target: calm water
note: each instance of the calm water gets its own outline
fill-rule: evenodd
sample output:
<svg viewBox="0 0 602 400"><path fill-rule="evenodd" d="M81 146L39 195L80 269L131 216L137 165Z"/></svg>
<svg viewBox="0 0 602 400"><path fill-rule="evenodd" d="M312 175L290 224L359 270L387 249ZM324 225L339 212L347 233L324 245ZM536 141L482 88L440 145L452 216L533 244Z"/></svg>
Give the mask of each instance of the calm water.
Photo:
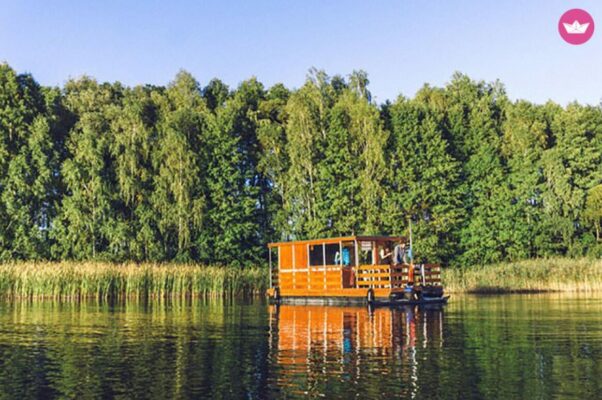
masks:
<svg viewBox="0 0 602 400"><path fill-rule="evenodd" d="M524 295L487 297L454 297L443 310L406 309L400 310L338 307L269 306L260 301L228 303L129 303L120 305L35 302L0 303L0 399L57 398L157 398L202 398L225 399L296 398L387 399L391 398L496 399L602 398L602 297L573 297L561 295Z"/></svg>

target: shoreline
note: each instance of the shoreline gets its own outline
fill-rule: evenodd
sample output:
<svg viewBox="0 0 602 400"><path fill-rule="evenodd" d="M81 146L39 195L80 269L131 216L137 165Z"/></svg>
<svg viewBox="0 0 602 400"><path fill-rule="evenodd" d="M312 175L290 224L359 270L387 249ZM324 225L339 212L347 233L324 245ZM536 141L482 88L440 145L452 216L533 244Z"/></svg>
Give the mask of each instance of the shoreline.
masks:
<svg viewBox="0 0 602 400"><path fill-rule="evenodd" d="M76 262L24 262L0 264L0 298L61 299L78 300L82 299L167 298L220 297L250 295L263 293L267 290L268 282L267 268L255 267L240 268L191 264Z"/></svg>
<svg viewBox="0 0 602 400"><path fill-rule="evenodd" d="M242 268L193 264L159 263L137 263L79 262L16 262L0 264L0 299L62 299L66 300L143 298L149 299L202 298L215 298L239 296L262 296L269 287L268 268L261 266ZM602 260L587 258L551 258L525 260L521 261L463 268L448 267L443 269L442 278L445 292L449 294L473 294L484 295L577 292L602 292Z"/></svg>
<svg viewBox="0 0 602 400"><path fill-rule="evenodd" d="M556 258L534 259L465 268L445 268L442 272L442 280L447 293L486 294L568 292L595 292L602 291L602 260L589 258L570 258L554 257Z"/></svg>

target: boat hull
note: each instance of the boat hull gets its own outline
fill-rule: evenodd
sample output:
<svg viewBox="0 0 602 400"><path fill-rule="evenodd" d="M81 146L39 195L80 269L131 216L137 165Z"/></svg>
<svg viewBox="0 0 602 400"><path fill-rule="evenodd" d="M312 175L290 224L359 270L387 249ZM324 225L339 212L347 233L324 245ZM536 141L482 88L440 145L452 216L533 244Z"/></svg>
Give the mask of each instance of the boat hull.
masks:
<svg viewBox="0 0 602 400"><path fill-rule="evenodd" d="M374 306L395 306L418 305L443 304L446 304L450 296L442 296L440 297L427 297L420 299L387 299L383 301L377 299L371 304Z"/></svg>
<svg viewBox="0 0 602 400"><path fill-rule="evenodd" d="M283 297L277 300L270 298L270 303L275 304L308 305L370 305L378 307L385 306L425 305L432 304L446 304L450 296L441 296L439 297L426 297L419 299L391 298L375 298L372 302L368 302L367 298L355 297Z"/></svg>

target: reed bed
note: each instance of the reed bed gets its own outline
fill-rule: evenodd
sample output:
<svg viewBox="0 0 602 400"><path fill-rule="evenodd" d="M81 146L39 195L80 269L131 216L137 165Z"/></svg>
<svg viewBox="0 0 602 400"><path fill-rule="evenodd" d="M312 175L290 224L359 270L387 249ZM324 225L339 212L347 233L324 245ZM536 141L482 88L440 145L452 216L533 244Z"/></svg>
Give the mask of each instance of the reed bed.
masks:
<svg viewBox="0 0 602 400"><path fill-rule="evenodd" d="M261 294L268 288L268 269L264 267L238 268L211 266L172 264L138 264L134 263L116 264L96 262L62 262L58 263L44 262L20 262L0 265L0 297L25 298L65 298L80 299L87 298L110 299L133 297L141 298L196 297L216 297Z"/></svg>
<svg viewBox="0 0 602 400"><path fill-rule="evenodd" d="M264 267L238 268L189 264L175 264L129 263L119 264L96 262L21 262L0 264L0 298L32 298L79 299L88 298L107 299L130 298L166 298L227 297L262 294L268 287L268 269ZM548 258L461 268L443 268L442 279L447 293L495 293L561 291L586 292L602 291L602 260L585 258L576 259L564 258Z"/></svg>
<svg viewBox="0 0 602 400"><path fill-rule="evenodd" d="M550 258L548 259L534 259L515 262L463 268L445 268L442 273L442 280L447 292L492 293L561 291L584 292L602 291L602 260L585 258L574 259L566 258Z"/></svg>

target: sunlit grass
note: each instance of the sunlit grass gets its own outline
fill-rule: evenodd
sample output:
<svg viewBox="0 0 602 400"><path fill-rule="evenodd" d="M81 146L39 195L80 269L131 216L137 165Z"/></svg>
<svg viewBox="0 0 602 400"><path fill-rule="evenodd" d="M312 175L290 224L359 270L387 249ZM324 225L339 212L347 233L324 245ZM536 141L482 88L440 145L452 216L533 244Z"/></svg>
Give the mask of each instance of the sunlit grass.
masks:
<svg viewBox="0 0 602 400"><path fill-rule="evenodd" d="M217 297L263 293L267 289L268 281L267 268L253 267L243 269L217 266L184 265L180 264L137 264L133 263L117 264L94 262L75 262L45 263L23 262L0 265L0 297L51 298L98 298L103 299L129 297L187 297L208 296Z"/></svg>
<svg viewBox="0 0 602 400"><path fill-rule="evenodd" d="M266 267L237 268L188 264L141 264L131 263L117 264L97 262L21 262L17 263L0 264L0 297L29 298L96 298L100 299L117 298L163 298L216 297L263 294L268 286L268 272ZM444 268L442 279L447 293L470 292L486 293L556 291L602 291L602 260L583 258L579 259L559 258L549 258L462 268Z"/></svg>
<svg viewBox="0 0 602 400"><path fill-rule="evenodd" d="M562 258L552 258L548 259L536 259L490 265L461 268L447 268L443 270L442 280L447 292L478 292L482 293L509 292L565 291L585 292L602 290L602 260L583 258L578 259Z"/></svg>

